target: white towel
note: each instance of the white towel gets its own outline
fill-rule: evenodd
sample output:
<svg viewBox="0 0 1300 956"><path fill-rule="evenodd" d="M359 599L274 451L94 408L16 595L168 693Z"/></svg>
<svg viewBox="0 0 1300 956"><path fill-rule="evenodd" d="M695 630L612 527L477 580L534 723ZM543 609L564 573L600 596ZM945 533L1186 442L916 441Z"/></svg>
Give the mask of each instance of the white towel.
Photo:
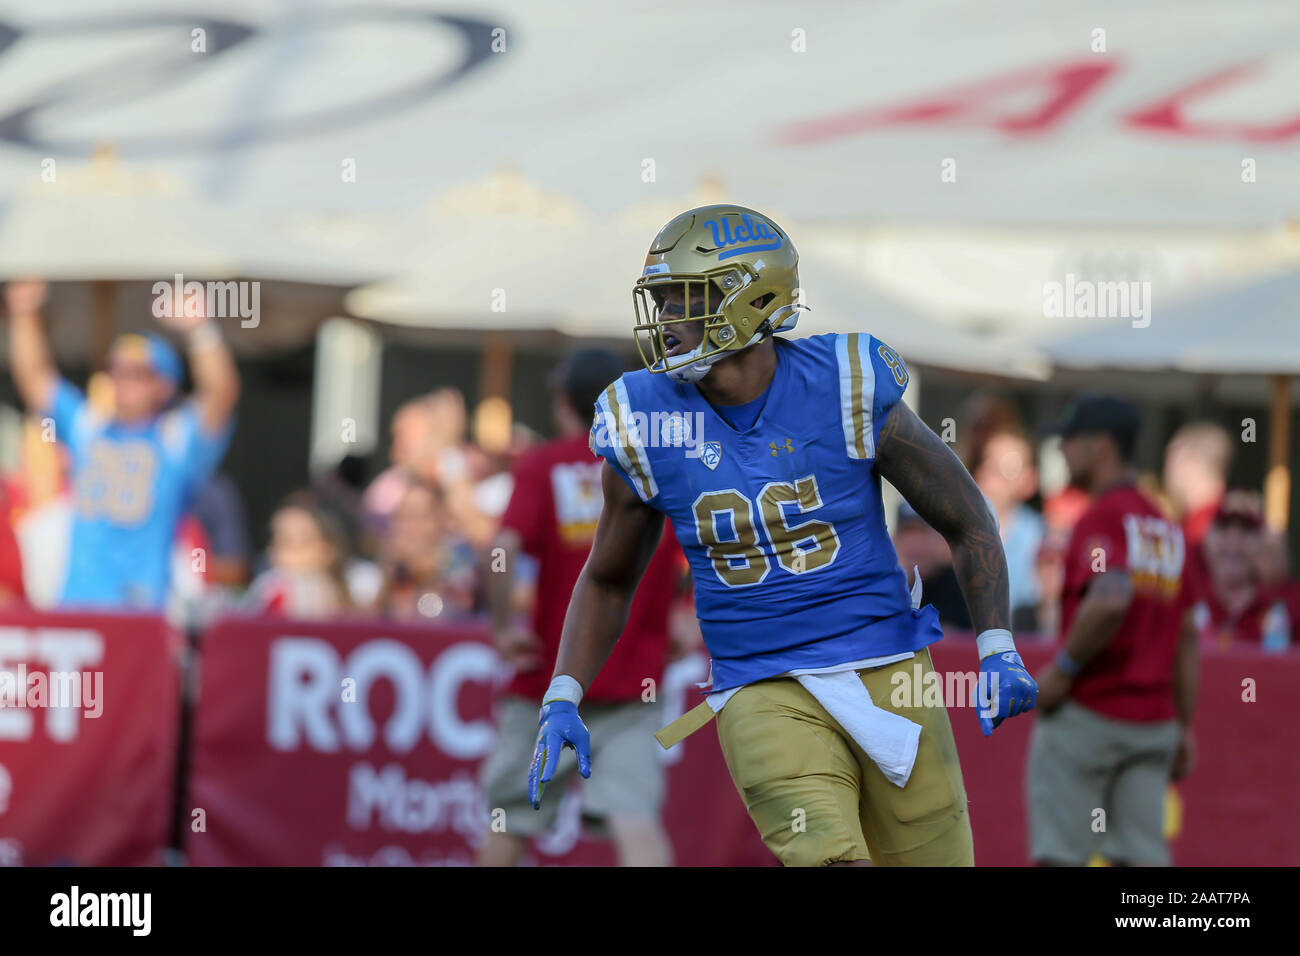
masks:
<svg viewBox="0 0 1300 956"><path fill-rule="evenodd" d="M796 678L855 741L889 780L900 788L905 786L915 763L922 727L914 721L876 706L857 672L851 670L821 675L803 675Z"/></svg>
<svg viewBox="0 0 1300 956"><path fill-rule="evenodd" d="M890 781L901 788L907 784L917 756L921 726L914 721L876 706L856 669L800 675L798 671L790 672L854 740ZM708 695L706 699L715 713L721 711L728 700L741 688L737 687ZM918 568L914 566L910 595L912 609L919 609L922 596L922 583ZM709 680L697 686L705 690L712 682L712 660L710 662Z"/></svg>
<svg viewBox="0 0 1300 956"><path fill-rule="evenodd" d="M914 765L918 749L921 726L913 721L876 706L856 671L842 671L837 673L796 676L797 680L807 689L877 765L888 779L901 788L905 786ZM910 593L912 609L919 608L922 596L922 581L916 566Z"/></svg>

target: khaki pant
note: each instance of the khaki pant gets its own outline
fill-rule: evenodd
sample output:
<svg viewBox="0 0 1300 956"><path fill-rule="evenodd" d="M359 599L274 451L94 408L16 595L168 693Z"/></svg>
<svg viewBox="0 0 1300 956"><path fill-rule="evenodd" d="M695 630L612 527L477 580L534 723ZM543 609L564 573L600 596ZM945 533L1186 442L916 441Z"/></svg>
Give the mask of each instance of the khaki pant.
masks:
<svg viewBox="0 0 1300 956"><path fill-rule="evenodd" d="M1036 861L1083 865L1097 851L1113 862L1168 866L1169 854L1163 835L1164 802L1180 734L1178 721L1132 722L1107 717L1068 699L1056 712L1037 716L1031 741L1026 781L1030 828L1030 856Z"/></svg>
<svg viewBox="0 0 1300 956"><path fill-rule="evenodd" d="M614 813L657 818L665 789L663 762L653 736L662 720L662 705L637 701L614 704L583 704L580 715L591 736L592 758L591 777L582 782L583 814L595 833L604 834L599 821ZM504 809L506 816L506 832L520 836L534 836L553 828L564 792L577 770L576 753L565 747L552 780L547 784L540 809L534 811L528 801L527 780L537 740L539 703L508 695L496 703L499 721L497 743L480 770L480 785L490 810Z"/></svg>

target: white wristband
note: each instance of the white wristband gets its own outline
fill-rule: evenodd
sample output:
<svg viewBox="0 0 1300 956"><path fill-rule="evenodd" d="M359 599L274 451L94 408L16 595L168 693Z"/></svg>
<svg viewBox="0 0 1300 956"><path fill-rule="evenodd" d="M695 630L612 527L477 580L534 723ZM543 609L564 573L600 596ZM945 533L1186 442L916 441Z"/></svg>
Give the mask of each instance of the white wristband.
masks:
<svg viewBox="0 0 1300 956"><path fill-rule="evenodd" d="M559 700L569 701L575 705L579 704L583 695L582 685L575 679L568 675L557 675L553 679L543 697L543 704Z"/></svg>
<svg viewBox="0 0 1300 956"><path fill-rule="evenodd" d="M1006 629L988 629L977 636L978 653L980 661L994 654L1016 651L1011 632Z"/></svg>

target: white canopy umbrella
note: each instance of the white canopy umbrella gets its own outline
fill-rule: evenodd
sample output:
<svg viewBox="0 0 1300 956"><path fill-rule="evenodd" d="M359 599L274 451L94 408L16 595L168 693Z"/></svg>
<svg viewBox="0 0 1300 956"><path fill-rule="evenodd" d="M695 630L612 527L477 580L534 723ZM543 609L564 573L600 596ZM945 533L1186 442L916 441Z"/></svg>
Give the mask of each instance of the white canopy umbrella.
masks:
<svg viewBox="0 0 1300 956"><path fill-rule="evenodd" d="M553 330L579 336L606 336L630 329L632 279L649 243L645 231L598 220L566 197L543 190L512 167L504 167L488 178L471 183L436 200L428 210L405 225L412 251L398 266L397 276L357 289L346 299L349 310L357 316L391 323L438 329L511 330Z"/></svg>
<svg viewBox="0 0 1300 956"><path fill-rule="evenodd" d="M233 275L239 273L241 241L250 238L245 227L230 235L230 222L189 195L175 179L159 173L137 173L125 169L106 150L88 165L59 164L52 181L31 185L14 198L0 205L0 274L7 278L34 274L55 281L121 279L169 279L177 272L208 276Z"/></svg>
<svg viewBox="0 0 1300 956"><path fill-rule="evenodd" d="M720 199L721 184L709 177L693 194L676 203L646 203L630 209L612 222L602 222L508 170L437 205L427 227L432 234L408 261L401 276L356 290L346 299L350 311L362 317L433 328L474 328L486 331L551 329L575 335L622 337L632 334L631 289L655 231L681 210ZM811 308L801 316L797 335L866 330L890 344L914 364L1013 377L1046 378L1049 364L1021 343L974 334L941 324L877 291L869 284L815 256L800 258L802 299ZM797 238L797 227L787 226Z"/></svg>
<svg viewBox="0 0 1300 956"><path fill-rule="evenodd" d="M433 234L397 277L357 289L345 300L350 311L361 317L428 328L455 328L483 330L554 330L577 336L606 336L630 331L632 310L631 287L647 241L643 234L603 227L588 220L548 222L534 218L492 213L445 218L429 224Z"/></svg>
<svg viewBox="0 0 1300 956"><path fill-rule="evenodd" d="M1207 374L1249 373L1272 376L1272 406L1269 433L1269 467L1265 485L1265 506L1269 524L1280 530L1287 526L1290 491L1289 437L1292 402L1291 376L1300 374L1300 270L1259 280L1237 284L1169 309L1155 311L1147 328L1134 328L1131 320L1112 321L1051 339L1043 348L1059 366L1082 368L1168 369Z"/></svg>
<svg viewBox="0 0 1300 956"><path fill-rule="evenodd" d="M48 181L34 179L13 197L0 203L0 280L36 276L54 283L46 313L60 359L97 362L115 331L150 327L154 283L163 282L174 287L178 274L184 282L242 278L260 283L259 310L274 309L274 321L249 328L241 317L239 333L229 338L239 352L254 354L302 344L322 319L340 310L343 289L374 276L349 267L347 255L324 255L300 242L287 239L237 211L206 201L176 177L156 170L142 171L120 163L111 147L104 146L89 163L59 162ZM86 335L86 316L92 317L90 335Z"/></svg>
<svg viewBox="0 0 1300 956"><path fill-rule="evenodd" d="M143 171L120 164L112 148L105 146L87 163L58 163L49 181L36 180L0 204L0 278L35 275L54 281L105 280L171 280L178 273L197 278L224 278L236 276L353 286L374 276L349 268L352 258L342 253L330 257L235 210L204 199L176 177L160 171Z"/></svg>
<svg viewBox="0 0 1300 956"><path fill-rule="evenodd" d="M1076 368L1099 367L1141 369L1168 369L1205 373L1300 374L1300 272L1292 272L1260 280L1237 284L1153 313L1148 327L1134 327L1132 320L1073 320L1089 327L1051 338L1042 347L1057 365Z"/></svg>
<svg viewBox="0 0 1300 956"><path fill-rule="evenodd" d="M937 320L889 296L871 284L836 267L804 256L800 262L800 276L810 310L800 314L798 334L816 334L828 332L869 332L897 351L909 365L930 366L949 370L1045 381L1051 371L1047 358L1026 344L1023 337L980 335Z"/></svg>

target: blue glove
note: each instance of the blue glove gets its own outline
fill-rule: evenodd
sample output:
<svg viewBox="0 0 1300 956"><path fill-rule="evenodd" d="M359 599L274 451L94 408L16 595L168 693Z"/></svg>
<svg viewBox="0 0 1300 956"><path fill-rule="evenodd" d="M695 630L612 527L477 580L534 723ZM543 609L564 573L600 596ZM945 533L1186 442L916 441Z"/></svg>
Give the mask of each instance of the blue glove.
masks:
<svg viewBox="0 0 1300 956"><path fill-rule="evenodd" d="M980 680L975 690L977 711L984 736L988 736L1007 718L1032 710L1038 696L1038 686L1025 668L1019 654L1012 650L991 654L980 661Z"/></svg>
<svg viewBox="0 0 1300 956"><path fill-rule="evenodd" d="M577 752L579 773L589 779L591 762L589 732L579 717L576 705L570 701L556 700L545 704L541 708L537 741L528 779L529 801L534 810L540 809L541 798L545 785L553 778L562 750L570 746Z"/></svg>

